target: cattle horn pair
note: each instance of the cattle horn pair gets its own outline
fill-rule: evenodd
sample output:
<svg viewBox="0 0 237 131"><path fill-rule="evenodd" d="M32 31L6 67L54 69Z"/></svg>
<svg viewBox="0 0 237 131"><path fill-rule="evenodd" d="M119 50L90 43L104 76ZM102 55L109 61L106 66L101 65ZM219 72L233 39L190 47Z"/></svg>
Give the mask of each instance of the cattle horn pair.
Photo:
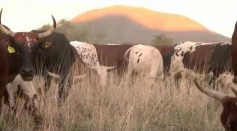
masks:
<svg viewBox="0 0 237 131"><path fill-rule="evenodd" d="M55 28L57 27L55 18L52 16L53 22L53 27L52 27L48 30L42 33L39 33L38 36L40 38L46 37L52 34ZM9 35L13 37L15 36L15 33L3 26L1 22L1 18L3 9L1 9L0 16L0 23L1 29L4 33Z"/></svg>
<svg viewBox="0 0 237 131"><path fill-rule="evenodd" d="M205 88L199 85L197 81L197 78L195 78L194 81L195 84L198 89L205 94L221 102L223 99L223 98L227 96L227 95L224 94L220 92L214 90L208 89L210 88ZM237 93L237 90L236 91Z"/></svg>

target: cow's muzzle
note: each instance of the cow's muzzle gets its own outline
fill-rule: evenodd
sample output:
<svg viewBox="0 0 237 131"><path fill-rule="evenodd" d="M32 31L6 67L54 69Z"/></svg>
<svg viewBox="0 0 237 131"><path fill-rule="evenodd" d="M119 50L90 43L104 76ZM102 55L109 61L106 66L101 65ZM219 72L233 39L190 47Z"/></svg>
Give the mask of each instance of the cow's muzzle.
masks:
<svg viewBox="0 0 237 131"><path fill-rule="evenodd" d="M23 80L27 81L31 81L32 80L34 76L34 72L33 68L27 67L29 68L21 68L20 73L23 79Z"/></svg>

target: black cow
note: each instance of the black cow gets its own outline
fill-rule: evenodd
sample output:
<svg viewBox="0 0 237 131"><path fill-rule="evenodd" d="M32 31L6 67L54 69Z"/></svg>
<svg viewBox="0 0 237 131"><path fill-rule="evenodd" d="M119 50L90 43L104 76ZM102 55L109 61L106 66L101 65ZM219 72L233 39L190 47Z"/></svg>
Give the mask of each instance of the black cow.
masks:
<svg viewBox="0 0 237 131"><path fill-rule="evenodd" d="M37 74L43 75L46 81L46 91L47 91L50 85L51 79L52 77L48 75L48 71L56 74L60 76L59 91L59 98L65 97L63 94L64 87L67 82L69 88L71 83L72 77L70 72L71 68L75 61L75 48L71 46L68 40L64 34L53 32L50 36L44 37L44 38L40 40L39 44L35 45L32 49L32 62L36 70ZM34 32L39 32L37 31L31 31Z"/></svg>
<svg viewBox="0 0 237 131"><path fill-rule="evenodd" d="M174 50L174 46L170 45L157 45L159 46L155 46L160 52L163 58L163 62L164 72L165 75L170 75L168 74L170 67L171 61L171 57L173 54Z"/></svg>

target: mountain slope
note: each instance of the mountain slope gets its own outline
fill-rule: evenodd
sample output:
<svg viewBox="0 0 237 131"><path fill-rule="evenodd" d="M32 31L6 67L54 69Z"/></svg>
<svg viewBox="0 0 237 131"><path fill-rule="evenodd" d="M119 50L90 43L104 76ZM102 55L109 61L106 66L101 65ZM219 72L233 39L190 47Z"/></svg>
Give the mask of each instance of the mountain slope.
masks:
<svg viewBox="0 0 237 131"><path fill-rule="evenodd" d="M140 43L145 43L150 42L154 35L159 35L157 34L163 33L173 38L175 42L183 41L187 40L198 41L230 41L230 39L219 34L210 31L205 27L198 23L186 17L180 15L164 13L157 12L142 8L135 7L121 6L112 6L110 7L93 10L80 15L71 20L72 23L78 26L90 26L90 28L98 31L99 30L106 34L107 42L114 43L132 42L133 43L139 42Z"/></svg>

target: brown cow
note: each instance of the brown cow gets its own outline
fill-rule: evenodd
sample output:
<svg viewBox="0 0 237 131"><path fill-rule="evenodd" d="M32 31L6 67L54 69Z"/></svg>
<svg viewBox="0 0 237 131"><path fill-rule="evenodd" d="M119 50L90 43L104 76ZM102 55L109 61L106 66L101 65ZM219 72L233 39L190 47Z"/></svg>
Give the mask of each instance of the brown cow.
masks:
<svg viewBox="0 0 237 131"><path fill-rule="evenodd" d="M236 22L234 31L232 37L232 53L231 51L232 59L232 63L234 72L234 76L235 76L233 80L234 83L237 83L237 76L236 78L237 74L237 22Z"/></svg>
<svg viewBox="0 0 237 131"><path fill-rule="evenodd" d="M220 117L221 122L223 126L226 130L227 131L237 131L237 89L236 90L233 86L232 89L236 96L236 97L234 97L228 96L220 92L206 88L203 87L198 84L197 79L194 79L194 82L198 89L205 94L217 100L217 101L221 102L222 106L223 106L223 110Z"/></svg>
<svg viewBox="0 0 237 131"><path fill-rule="evenodd" d="M115 66L119 73L122 73L124 70L126 66L126 64L128 64L124 59L125 52L131 47L134 45L121 45L117 44L111 45L96 45L96 44L94 45L97 51L98 55L99 63L104 66L111 67Z"/></svg>
<svg viewBox="0 0 237 131"><path fill-rule="evenodd" d="M31 62L30 55L31 54L33 45L37 44L41 38L51 35L56 27L56 23L54 17L52 16L54 24L54 27L42 33L24 32L13 32L1 23L2 10L1 9L0 16L0 31L2 32L0 35L0 99L1 102L2 100L3 96L3 92L5 92L7 83L9 83L14 80L14 79L19 73L22 78L22 82L29 81L27 82L32 81L32 80L34 76L34 70ZM3 103L0 102L0 110L2 106L1 104ZM33 106L36 108L34 105Z"/></svg>

